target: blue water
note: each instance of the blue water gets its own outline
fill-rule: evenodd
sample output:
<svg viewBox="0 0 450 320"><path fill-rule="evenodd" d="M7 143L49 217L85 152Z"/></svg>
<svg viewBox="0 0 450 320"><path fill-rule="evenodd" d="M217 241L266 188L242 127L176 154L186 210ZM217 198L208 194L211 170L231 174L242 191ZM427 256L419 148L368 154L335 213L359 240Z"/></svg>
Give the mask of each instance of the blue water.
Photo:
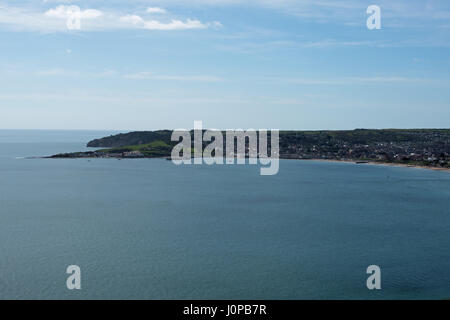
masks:
<svg viewBox="0 0 450 320"><path fill-rule="evenodd" d="M414 299L418 298L435 299L450 298L450 173L419 169L310 161L281 161L279 175L261 177L257 166L176 166L165 160L65 159L20 159L24 157L85 150L86 141L108 135L113 132L41 131L0 131L0 299L7 299L232 299ZM82 268L82 290L69 291L66 287L66 267L74 264ZM381 266L382 290L370 291L366 288L366 268L373 264Z"/></svg>

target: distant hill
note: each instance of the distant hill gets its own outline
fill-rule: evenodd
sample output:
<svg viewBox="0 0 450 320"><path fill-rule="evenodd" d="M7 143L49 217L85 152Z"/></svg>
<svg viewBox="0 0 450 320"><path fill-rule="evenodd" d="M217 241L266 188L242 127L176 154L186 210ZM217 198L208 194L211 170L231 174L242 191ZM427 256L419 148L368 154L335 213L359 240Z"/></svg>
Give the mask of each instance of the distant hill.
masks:
<svg viewBox="0 0 450 320"><path fill-rule="evenodd" d="M347 142L353 144L367 144L379 142L435 142L439 143L444 142L449 143L450 135L450 129L356 129L352 130L333 131L329 130L325 131L280 131L280 144L286 146L292 143L299 143L309 145L316 144L320 145L335 142ZM173 144L171 141L172 130L160 130L158 131L139 131L114 135L90 141L87 145L88 147L103 148L110 148L146 144L156 141L162 141L168 144Z"/></svg>
<svg viewBox="0 0 450 320"><path fill-rule="evenodd" d="M102 148L110 148L128 146L146 144L156 141L162 141L168 144L172 143L171 142L171 138L172 130L161 130L159 131L139 131L122 134L113 135L99 139L91 140L87 145L87 147Z"/></svg>

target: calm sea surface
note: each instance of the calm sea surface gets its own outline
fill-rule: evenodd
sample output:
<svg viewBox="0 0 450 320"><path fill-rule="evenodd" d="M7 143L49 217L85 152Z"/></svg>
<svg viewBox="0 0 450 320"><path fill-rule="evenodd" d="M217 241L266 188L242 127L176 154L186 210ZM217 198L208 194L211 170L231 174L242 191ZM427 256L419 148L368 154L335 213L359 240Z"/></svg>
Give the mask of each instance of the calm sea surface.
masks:
<svg viewBox="0 0 450 320"><path fill-rule="evenodd" d="M281 161L279 174L275 176L260 176L258 166L175 166L170 161L154 159L125 160L105 159L92 160L24 159L20 157L50 155L55 153L86 150L85 145L89 140L111 134L113 132L59 131L0 131L0 299L80 299L129 299L295 299L428 298L433 299L450 298L450 173L419 169L309 161ZM371 264L380 265L382 274L382 290L374 292L366 288L366 268ZM79 292L66 289L66 267L75 264L82 268L82 288Z"/></svg>

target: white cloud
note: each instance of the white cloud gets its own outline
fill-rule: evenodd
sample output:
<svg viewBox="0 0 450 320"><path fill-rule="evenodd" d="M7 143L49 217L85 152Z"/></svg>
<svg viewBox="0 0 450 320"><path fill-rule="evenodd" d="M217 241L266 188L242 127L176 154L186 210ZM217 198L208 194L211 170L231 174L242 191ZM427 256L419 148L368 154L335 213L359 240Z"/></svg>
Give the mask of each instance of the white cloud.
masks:
<svg viewBox="0 0 450 320"><path fill-rule="evenodd" d="M120 17L120 21L127 23L130 23L136 25L145 23L144 22L144 21L140 16L136 15L125 15L127 16Z"/></svg>
<svg viewBox="0 0 450 320"><path fill-rule="evenodd" d="M155 14L165 14L166 12L166 10L162 8L156 7L151 7L147 8L146 12L148 13Z"/></svg>
<svg viewBox="0 0 450 320"><path fill-rule="evenodd" d="M130 23L135 26L139 28L150 30L175 30L198 29L203 29L208 28L208 24L204 24L198 20L194 20L188 19L184 22L180 20L173 19L169 22L162 22L155 20L145 20L141 17L137 15L128 15L120 18L120 21Z"/></svg>
<svg viewBox="0 0 450 320"><path fill-rule="evenodd" d="M204 23L196 19L166 19L160 20L155 19L147 20L136 14L131 14L125 15L117 11L92 9L92 8L79 9L77 6L72 6L60 5L50 9L41 11L34 9L22 7L13 7L0 5L0 28L5 27L10 30L19 31L60 32L68 32L68 18L79 18L80 26L79 31L101 31L125 29L161 30L165 31L176 30L203 29L221 26L220 22Z"/></svg>
<svg viewBox="0 0 450 320"><path fill-rule="evenodd" d="M45 12L45 15L49 17L53 17L61 19L66 19L70 17L75 14L81 19L92 19L97 18L103 15L103 12L99 10L94 9L90 9L82 10L79 7L75 6L70 6L60 5L55 8L49 10Z"/></svg>

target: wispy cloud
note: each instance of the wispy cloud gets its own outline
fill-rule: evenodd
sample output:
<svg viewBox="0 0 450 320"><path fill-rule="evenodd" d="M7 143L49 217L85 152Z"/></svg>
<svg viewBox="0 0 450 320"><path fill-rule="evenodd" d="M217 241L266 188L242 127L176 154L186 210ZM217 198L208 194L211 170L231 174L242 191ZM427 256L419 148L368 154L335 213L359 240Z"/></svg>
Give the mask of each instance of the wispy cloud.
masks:
<svg viewBox="0 0 450 320"><path fill-rule="evenodd" d="M448 86L450 83L447 81L442 81L437 79L421 78L402 76L374 76L372 77L350 77L328 78L310 78L288 77L280 77L258 78L262 81L293 84L304 85L321 85L330 86L341 85L376 84L425 84L444 85Z"/></svg>
<svg viewBox="0 0 450 320"><path fill-rule="evenodd" d="M54 68L52 69L36 71L35 75L40 76L46 76L69 77L79 76L94 77L108 77L115 76L119 73L118 72L114 70L107 70L96 72L82 72L78 70L72 70L61 68Z"/></svg>
<svg viewBox="0 0 450 320"><path fill-rule="evenodd" d="M219 50L240 53L249 53L247 54L255 53L279 50L284 50L306 48L317 49L324 48L349 47L383 47L392 46L392 44L385 42L369 40L356 40L352 41L346 40L341 40L323 39L325 40L309 41L287 40L261 41L257 42L241 42L237 41L231 44L219 44L215 47ZM400 43L396 43L396 45L400 45Z"/></svg>
<svg viewBox="0 0 450 320"><path fill-rule="evenodd" d="M67 70L60 68L54 68L56 69L43 70L36 72L37 75L42 76L76 76L80 75L80 72L79 71Z"/></svg>
<svg viewBox="0 0 450 320"><path fill-rule="evenodd" d="M188 75L190 76L182 75L160 75L149 72L139 72L137 73L124 75L124 78L128 79L143 80L160 80L183 81L207 82L217 82L225 80L219 77L206 75Z"/></svg>
<svg viewBox="0 0 450 320"><path fill-rule="evenodd" d="M327 0L280 0L276 1L270 0L204 0L148 0L148 2L156 5L163 4L168 7L173 5L190 7L197 6L207 7L228 6L262 7L267 9L280 10L291 14L305 17L328 18L344 18L356 12L366 9L370 2L358 0L347 0L343 1ZM386 10L388 15L395 14L396 16L409 17L423 17L436 18L444 16L448 17L449 9L446 0L422 1L424 0L378 0L376 3ZM338 16L331 16L336 13L342 13Z"/></svg>
<svg viewBox="0 0 450 320"><path fill-rule="evenodd" d="M449 86L450 82L448 80L412 77L397 75L381 75L377 76L329 77L326 78L308 77L263 77L259 76L255 78L250 77L243 81L270 83L313 86L344 86L382 84L391 85L397 84L400 85L411 85L418 84L422 85ZM42 70L34 73L38 76L73 77L116 77L129 80L167 81L184 82L200 82L213 83L227 81L224 78L212 75L177 75L159 74L145 71L133 73L124 73L110 69L102 71L91 72L58 68L52 68L54 69Z"/></svg>
<svg viewBox="0 0 450 320"><path fill-rule="evenodd" d="M111 102L115 103L119 102L124 103L140 103L165 104L170 103L187 105L185 104L203 104L207 105L216 104L222 104L237 105L250 104L255 101L256 97L249 97L245 99L241 96L237 97L212 98L203 96L198 96L178 98L166 96L150 95L133 96L121 94L116 92L111 92L101 94L94 92L76 91L54 92L38 92L40 93L33 92L21 93L21 94L5 92L0 92L0 99L9 100L16 100L47 101L51 100L64 101L70 100L71 101L98 102ZM278 100L265 98L261 103L273 104L277 103Z"/></svg>
<svg viewBox="0 0 450 320"><path fill-rule="evenodd" d="M135 80L151 80L168 81L191 82L219 82L226 80L223 78L211 75L170 75L158 74L150 72L142 72L130 73L128 74L119 72L115 70L109 69L102 71L83 71L60 68L51 68L53 69L40 70L34 73L33 75L51 77L112 77L116 76L124 79Z"/></svg>

